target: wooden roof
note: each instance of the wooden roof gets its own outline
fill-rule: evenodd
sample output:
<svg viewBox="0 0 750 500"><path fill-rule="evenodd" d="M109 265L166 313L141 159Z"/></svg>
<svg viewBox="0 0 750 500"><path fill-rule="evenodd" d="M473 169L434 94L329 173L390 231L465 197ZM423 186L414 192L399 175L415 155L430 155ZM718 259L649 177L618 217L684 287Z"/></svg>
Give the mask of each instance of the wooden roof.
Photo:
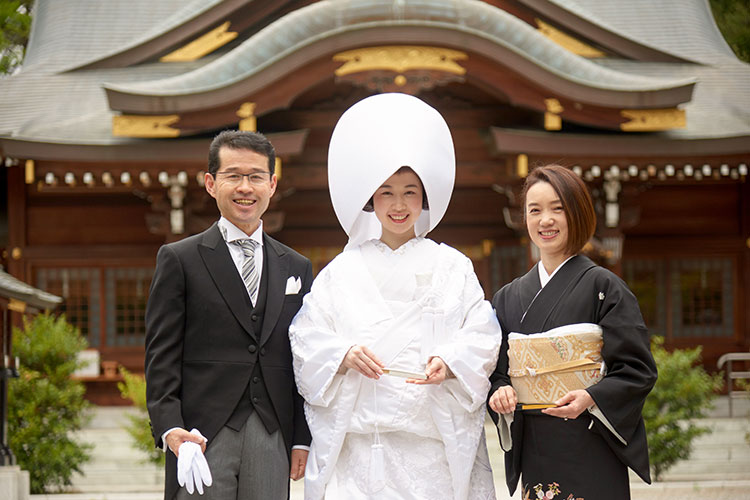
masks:
<svg viewBox="0 0 750 500"><path fill-rule="evenodd" d="M638 1L562 0L417 0L406 2L336 2L247 0L131 1L126 9L116 2L92 6L88 0L37 1L28 56L20 73L0 81L0 147L5 157L93 161L204 161L206 143L217 130L273 121L275 112L295 110L300 100L321 88L357 85L372 92L398 90L421 94L439 86L459 100L474 92L488 96L510 116L525 116L517 124L501 117L480 132L492 137L494 152L516 151L498 136L522 138L527 152L550 148L548 140L566 150L592 146L607 155L608 145L625 148L638 137L666 155L750 154L750 101L750 66L737 60L725 45L703 0ZM290 123L262 131L287 134L273 139L282 156L290 157L305 149L306 128ZM669 13L674 23L662 22Z"/></svg>

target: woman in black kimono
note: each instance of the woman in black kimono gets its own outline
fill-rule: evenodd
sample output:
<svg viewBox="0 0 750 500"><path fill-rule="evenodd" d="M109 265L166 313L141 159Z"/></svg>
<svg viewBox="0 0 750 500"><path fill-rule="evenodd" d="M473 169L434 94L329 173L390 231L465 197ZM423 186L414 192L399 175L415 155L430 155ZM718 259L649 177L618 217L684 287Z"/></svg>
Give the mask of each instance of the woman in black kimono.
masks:
<svg viewBox="0 0 750 500"><path fill-rule="evenodd" d="M500 413L513 416L510 432L512 447L505 452L506 481L512 496L521 477L524 498L604 500L630 499L628 466L650 484L648 453L645 429L641 414L644 400L656 381L656 367L650 351L649 338L636 298L619 277L579 253L594 232L596 221L591 197L583 181L567 168L552 165L535 169L529 174L524 187L525 220L530 237L540 250L541 261L528 272L497 292L493 301L503 332L503 342L488 401L491 415L497 424ZM600 381L584 390L573 390L555 402L556 407L540 410L516 410L517 399L508 374L508 333L532 334L575 323L593 323L602 328L602 355L607 371Z"/></svg>

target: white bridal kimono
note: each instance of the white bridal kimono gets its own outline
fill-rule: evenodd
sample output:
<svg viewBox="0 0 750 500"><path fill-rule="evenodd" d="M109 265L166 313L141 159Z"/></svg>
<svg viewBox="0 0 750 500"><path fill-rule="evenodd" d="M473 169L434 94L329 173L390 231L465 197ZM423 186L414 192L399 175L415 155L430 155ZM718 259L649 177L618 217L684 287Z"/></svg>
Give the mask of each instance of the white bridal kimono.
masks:
<svg viewBox="0 0 750 500"><path fill-rule="evenodd" d="M501 339L499 324L475 276L471 261L455 249L423 238L414 238L394 251L378 240L370 240L339 255L319 274L291 326L290 335L297 385L306 402L306 415L313 438L305 476L305 499L363 499L368 498L407 499L495 499L494 488L484 437L485 401L490 387L488 378L495 366ZM340 366L349 348L356 344L369 347L387 367L423 372L429 357L440 356L454 375L438 385L407 385L404 378L384 375L378 380L368 379L353 369L339 374ZM382 466L377 459L381 449L384 457Z"/></svg>

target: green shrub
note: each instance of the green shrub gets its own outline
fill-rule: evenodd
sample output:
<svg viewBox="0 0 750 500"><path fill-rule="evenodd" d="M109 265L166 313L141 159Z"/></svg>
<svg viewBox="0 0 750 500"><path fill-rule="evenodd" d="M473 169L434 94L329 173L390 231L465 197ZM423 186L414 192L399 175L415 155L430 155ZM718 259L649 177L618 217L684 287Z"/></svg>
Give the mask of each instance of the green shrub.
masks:
<svg viewBox="0 0 750 500"><path fill-rule="evenodd" d="M57 318L46 313L30 319L24 318L24 328L13 330L13 352L21 361L20 378L10 380L8 399L9 404L8 417L9 444L21 467L30 473L31 494L37 494L59 490L71 484L71 478L89 458L90 445L78 443L71 438L72 432L80 430L87 420L85 412L89 405L84 399L85 388L81 382L70 379L74 371L79 365L77 354L88 345L76 328L66 322L64 316Z"/></svg>
<svg viewBox="0 0 750 500"><path fill-rule="evenodd" d="M663 347L664 340L660 337L653 337L651 346L658 370L658 379L655 386L647 398L643 410L649 448L649 457L655 481L660 480L662 474L680 460L688 458L692 451L692 443L695 438L703 434L711 432L710 428L697 425L694 420L705 416L705 412L712 407L712 401L722 384L721 374L709 375L700 364L701 346L690 349L676 349L671 353Z"/></svg>
<svg viewBox="0 0 750 500"><path fill-rule="evenodd" d="M153 438L150 429L149 420L146 403L146 385L145 378L139 375L133 374L124 368L120 366L120 372L124 379L124 382L118 382L118 388L123 398L130 399L139 411L137 415L127 415L130 422L126 429L133 439L135 448L143 451L147 456L145 461L163 466L165 462L165 453L159 449L155 447Z"/></svg>

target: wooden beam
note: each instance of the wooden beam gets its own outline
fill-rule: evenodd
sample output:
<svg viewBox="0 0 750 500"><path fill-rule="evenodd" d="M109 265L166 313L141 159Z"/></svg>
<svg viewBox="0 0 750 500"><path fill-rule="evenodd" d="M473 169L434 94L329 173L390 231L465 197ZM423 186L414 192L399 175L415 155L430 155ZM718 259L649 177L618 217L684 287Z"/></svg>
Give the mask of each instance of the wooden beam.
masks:
<svg viewBox="0 0 750 500"><path fill-rule="evenodd" d="M472 161L458 162L456 172L456 188L488 187L496 183L506 183L512 178L508 173L507 161L503 159L497 160ZM284 174L279 186L280 190L293 188L297 190L328 190L328 180L327 167L323 164L315 164L295 165L290 162L284 164Z"/></svg>
<svg viewBox="0 0 750 500"><path fill-rule="evenodd" d="M162 163L171 164L178 162L195 162L206 164L211 138L197 139L133 139L125 143L117 143L97 145L89 144L71 144L49 143L8 138L0 138L0 146L5 156L17 158L62 162L115 163L129 163L157 165ZM293 156L302 152L309 131L304 129L265 134L276 149L278 156ZM72 171L82 172L84 170L73 165Z"/></svg>
<svg viewBox="0 0 750 500"><path fill-rule="evenodd" d="M716 139L665 139L664 135L632 136L573 133L556 133L493 127L490 130L497 152L509 154L521 153L562 157L598 157L602 158L623 157L668 157L676 161L679 157L692 160L694 155L724 157L735 155L744 155L745 159L750 152L750 137L744 136Z"/></svg>

